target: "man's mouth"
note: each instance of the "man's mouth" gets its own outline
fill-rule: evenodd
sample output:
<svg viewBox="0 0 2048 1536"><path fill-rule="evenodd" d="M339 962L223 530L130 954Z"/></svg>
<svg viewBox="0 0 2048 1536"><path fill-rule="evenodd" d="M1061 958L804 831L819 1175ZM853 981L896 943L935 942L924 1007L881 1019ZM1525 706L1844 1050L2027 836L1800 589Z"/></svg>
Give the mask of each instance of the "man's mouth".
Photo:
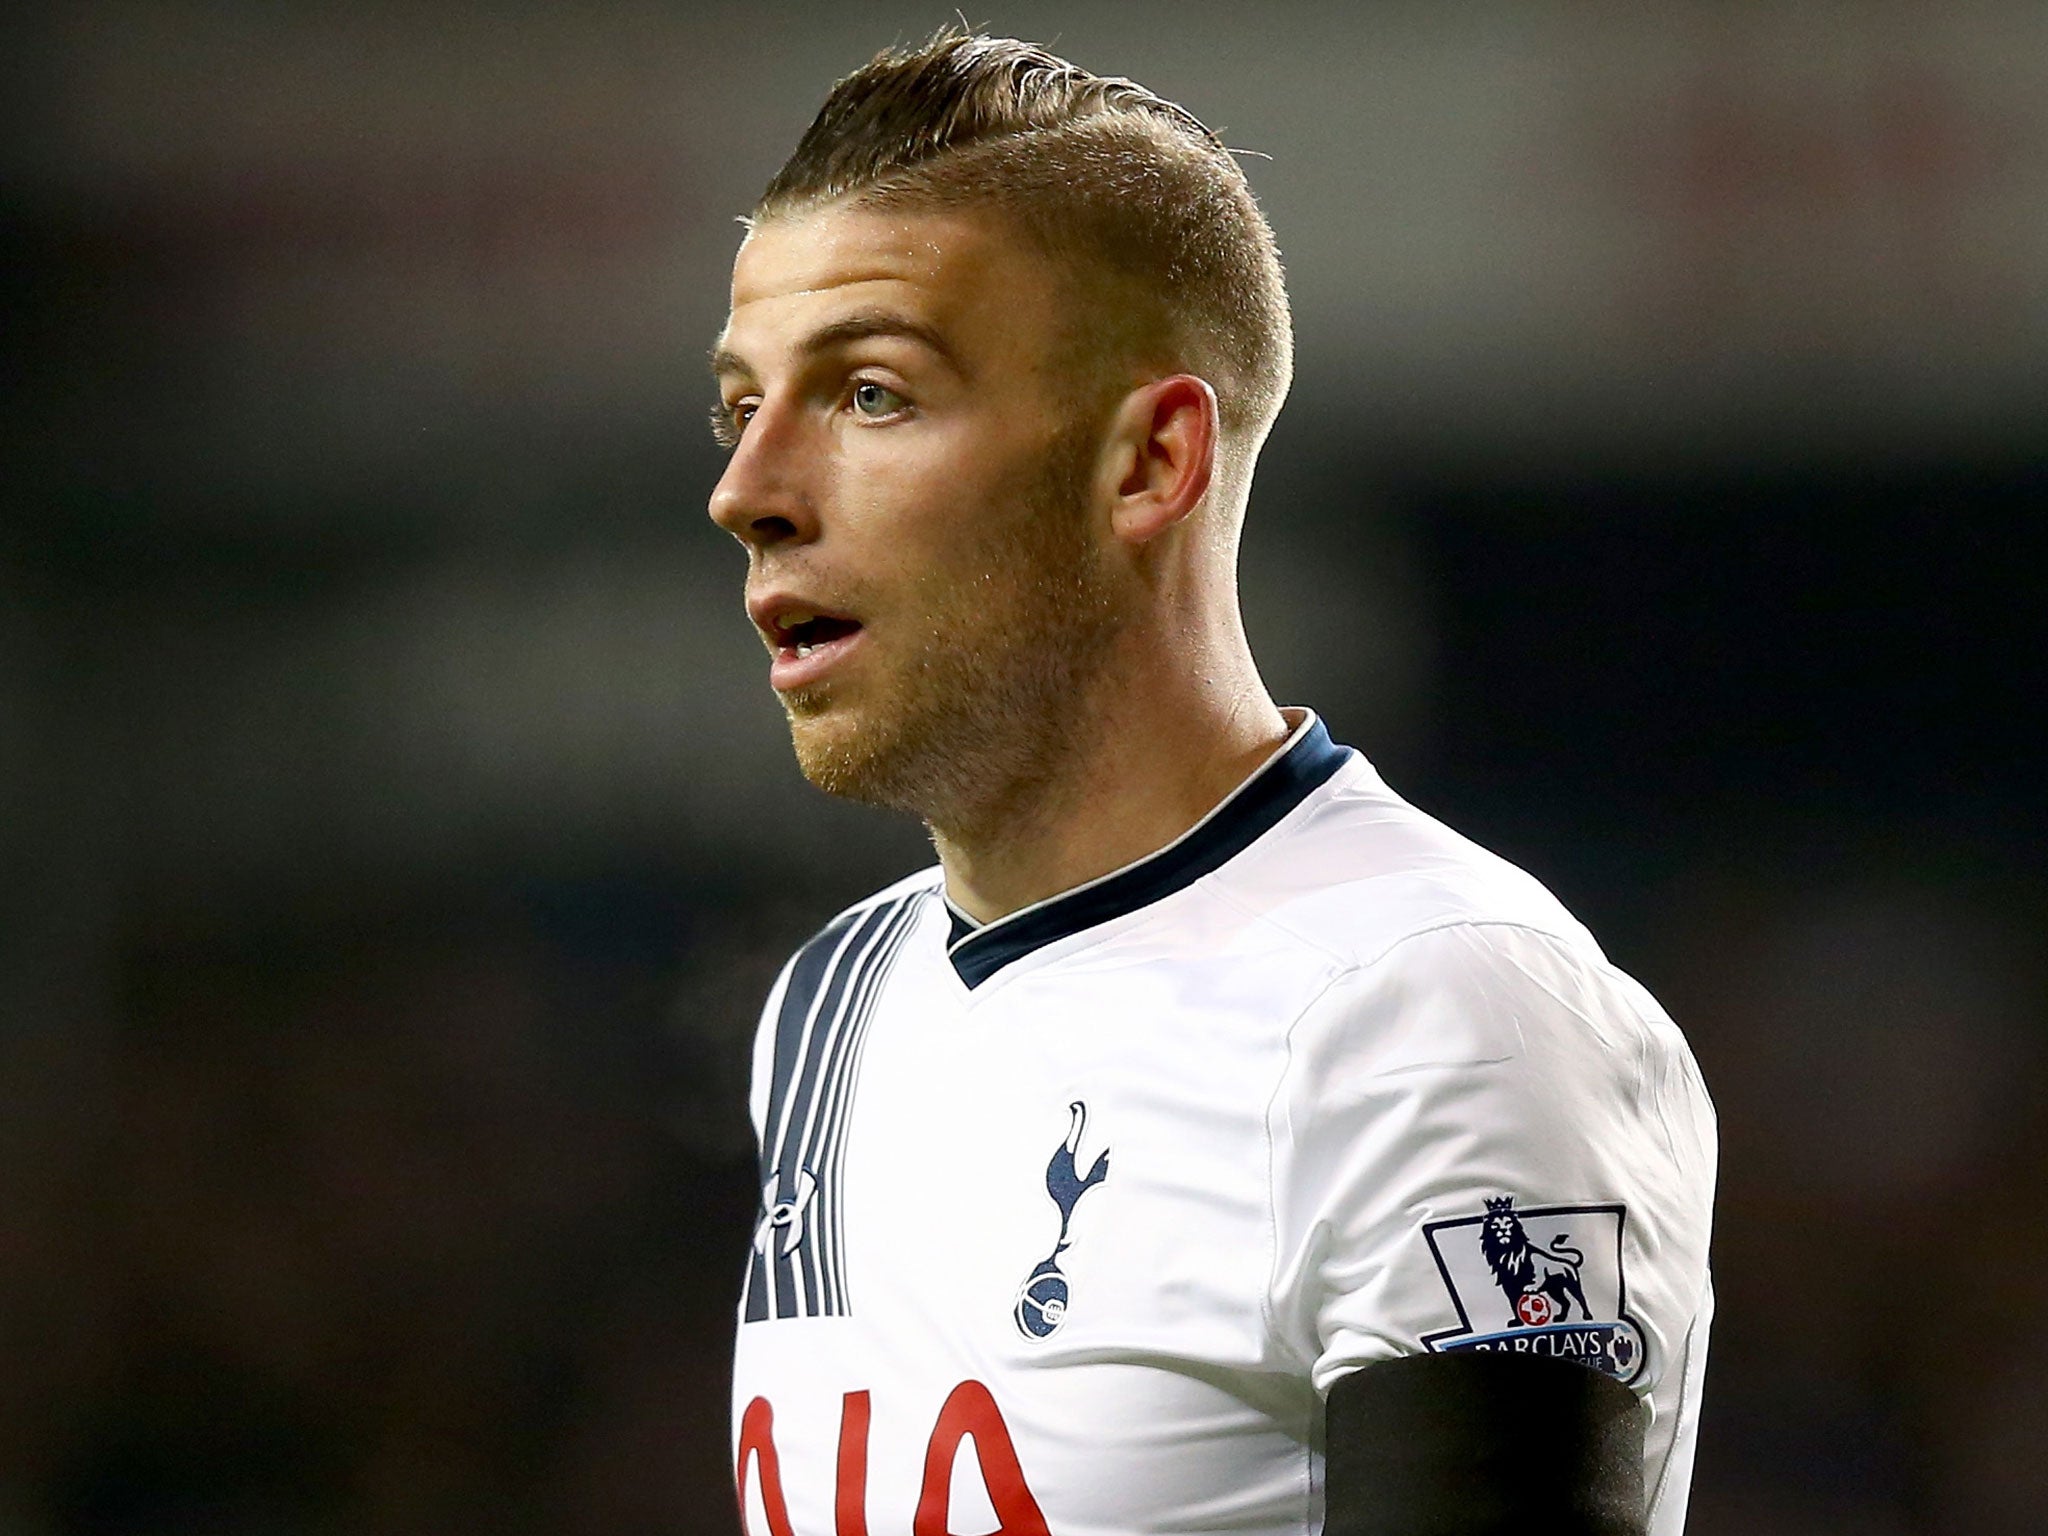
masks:
<svg viewBox="0 0 2048 1536"><path fill-rule="evenodd" d="M780 691L808 687L821 682L855 648L865 634L861 622L850 617L794 606L775 614L767 628L773 651L770 673L771 686Z"/></svg>
<svg viewBox="0 0 2048 1536"><path fill-rule="evenodd" d="M858 631L861 627L857 620L827 615L816 615L797 611L781 616L776 627L777 652L807 658L819 650Z"/></svg>

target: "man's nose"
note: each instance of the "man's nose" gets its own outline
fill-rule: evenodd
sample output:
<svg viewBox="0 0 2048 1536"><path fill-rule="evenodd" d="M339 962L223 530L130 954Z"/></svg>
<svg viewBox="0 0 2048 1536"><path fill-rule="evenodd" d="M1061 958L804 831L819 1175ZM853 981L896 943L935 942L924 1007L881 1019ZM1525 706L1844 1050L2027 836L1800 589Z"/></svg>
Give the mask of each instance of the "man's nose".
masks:
<svg viewBox="0 0 2048 1536"><path fill-rule="evenodd" d="M764 550L775 545L816 538L817 522L812 500L805 486L801 422L791 415L773 410L764 403L746 426L709 501L709 514L714 522L752 548Z"/></svg>

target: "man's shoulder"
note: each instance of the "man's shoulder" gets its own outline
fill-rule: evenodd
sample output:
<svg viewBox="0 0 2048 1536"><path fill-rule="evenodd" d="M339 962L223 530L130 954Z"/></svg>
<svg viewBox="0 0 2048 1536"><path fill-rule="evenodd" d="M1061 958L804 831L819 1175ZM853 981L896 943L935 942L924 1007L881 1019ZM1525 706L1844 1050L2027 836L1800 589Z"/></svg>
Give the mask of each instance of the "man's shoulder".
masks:
<svg viewBox="0 0 2048 1536"><path fill-rule="evenodd" d="M762 1016L764 1026L778 1019L802 1018L812 1001L840 989L853 978L871 978L888 973L926 902L936 900L941 872L934 866L908 876L845 907L790 953L765 1001Z"/></svg>
<svg viewBox="0 0 2048 1536"><path fill-rule="evenodd" d="M852 935L864 929L906 918L928 899L935 900L942 882L942 870L935 864L912 873L842 909L803 942L792 955L788 964L794 967L808 957L839 948Z"/></svg>
<svg viewBox="0 0 2048 1536"><path fill-rule="evenodd" d="M1451 926L1517 928L1542 934L1596 958L1600 952L1590 933L1536 877L1403 799L1361 758L1303 807L1303 812L1222 873L1221 883L1230 898L1347 966L1370 965L1415 935Z"/></svg>

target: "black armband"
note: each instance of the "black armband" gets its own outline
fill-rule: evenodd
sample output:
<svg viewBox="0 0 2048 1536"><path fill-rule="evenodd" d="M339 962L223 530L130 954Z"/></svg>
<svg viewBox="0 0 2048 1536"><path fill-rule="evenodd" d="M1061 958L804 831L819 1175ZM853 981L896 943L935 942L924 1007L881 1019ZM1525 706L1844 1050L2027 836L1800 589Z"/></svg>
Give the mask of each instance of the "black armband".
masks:
<svg viewBox="0 0 2048 1536"><path fill-rule="evenodd" d="M1597 1371L1563 1359L1465 1350L1454 1354L1410 1356L1374 1364L1340 1378L1327 1395L1325 1536L1526 1536L1642 1536L1646 1529L1643 1462L1647 1409L1629 1388Z"/></svg>

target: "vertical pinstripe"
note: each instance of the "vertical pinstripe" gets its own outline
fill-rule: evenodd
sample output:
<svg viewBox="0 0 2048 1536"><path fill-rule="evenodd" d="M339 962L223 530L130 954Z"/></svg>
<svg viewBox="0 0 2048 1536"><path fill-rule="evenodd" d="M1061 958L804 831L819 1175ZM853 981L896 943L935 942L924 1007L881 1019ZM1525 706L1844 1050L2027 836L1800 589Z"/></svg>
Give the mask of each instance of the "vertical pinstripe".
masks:
<svg viewBox="0 0 2048 1536"><path fill-rule="evenodd" d="M807 944L796 958L776 1017L772 1080L761 1151L763 1204L741 1314L746 1322L786 1317L844 1315L848 1309L843 1202L844 1150L867 1028L898 951L928 893L921 891L840 919ZM783 1252L789 1230L798 1234L790 1253Z"/></svg>

